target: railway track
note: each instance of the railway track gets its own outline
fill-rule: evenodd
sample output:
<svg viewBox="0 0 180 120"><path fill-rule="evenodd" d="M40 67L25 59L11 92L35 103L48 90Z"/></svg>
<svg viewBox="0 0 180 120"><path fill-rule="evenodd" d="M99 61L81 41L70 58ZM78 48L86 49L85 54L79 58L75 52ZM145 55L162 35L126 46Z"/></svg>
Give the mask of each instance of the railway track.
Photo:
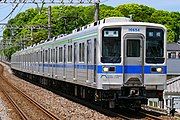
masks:
<svg viewBox="0 0 180 120"><path fill-rule="evenodd" d="M157 113L153 112L154 113L150 112L152 113L147 113L147 111L140 111L140 113L146 116L145 119L150 119L159 120L163 120L163 118L159 117L162 115L160 114L157 115Z"/></svg>
<svg viewBox="0 0 180 120"><path fill-rule="evenodd" d="M23 120L57 120L61 119L59 118L42 106L32 99L22 91L17 88L7 81L7 80L3 75L3 68L1 64L0 66L0 88L1 90L7 98L12 104L13 105L17 112Z"/></svg>
<svg viewBox="0 0 180 120"><path fill-rule="evenodd" d="M116 113L121 115L122 116L126 119L130 120L134 119L149 120L163 120L163 117L164 115L154 112L147 113L149 112L145 110L143 110L137 111L133 109L127 108L125 108L118 111L115 111Z"/></svg>

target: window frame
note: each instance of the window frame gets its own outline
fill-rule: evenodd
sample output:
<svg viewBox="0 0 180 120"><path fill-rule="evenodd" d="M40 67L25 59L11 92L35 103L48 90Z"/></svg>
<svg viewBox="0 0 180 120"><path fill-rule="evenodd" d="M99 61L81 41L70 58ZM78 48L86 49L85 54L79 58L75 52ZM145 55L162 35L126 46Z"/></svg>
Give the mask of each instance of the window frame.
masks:
<svg viewBox="0 0 180 120"><path fill-rule="evenodd" d="M85 43L83 42L81 43L79 43L79 63L85 63Z"/></svg>
<svg viewBox="0 0 180 120"><path fill-rule="evenodd" d="M72 60L72 45L68 45L68 53L67 51L68 55L68 59L67 62L70 63L74 62Z"/></svg>
<svg viewBox="0 0 180 120"><path fill-rule="evenodd" d="M63 46L59 47L58 51L59 49L59 61L57 62L62 63L63 63L63 47L61 47Z"/></svg>

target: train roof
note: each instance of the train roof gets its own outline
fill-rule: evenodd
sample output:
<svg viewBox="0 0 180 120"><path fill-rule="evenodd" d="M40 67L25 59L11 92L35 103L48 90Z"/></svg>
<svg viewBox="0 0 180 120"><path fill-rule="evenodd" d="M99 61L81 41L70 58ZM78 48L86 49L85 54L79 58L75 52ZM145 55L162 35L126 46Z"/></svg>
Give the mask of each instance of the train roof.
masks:
<svg viewBox="0 0 180 120"><path fill-rule="evenodd" d="M180 44L178 43L171 43L167 44L167 51L180 51Z"/></svg>
<svg viewBox="0 0 180 120"><path fill-rule="evenodd" d="M173 94L178 93L180 96L180 88L179 90L180 86L180 76L178 77L172 78L167 81L167 89L165 90L165 94L169 94L172 93Z"/></svg>

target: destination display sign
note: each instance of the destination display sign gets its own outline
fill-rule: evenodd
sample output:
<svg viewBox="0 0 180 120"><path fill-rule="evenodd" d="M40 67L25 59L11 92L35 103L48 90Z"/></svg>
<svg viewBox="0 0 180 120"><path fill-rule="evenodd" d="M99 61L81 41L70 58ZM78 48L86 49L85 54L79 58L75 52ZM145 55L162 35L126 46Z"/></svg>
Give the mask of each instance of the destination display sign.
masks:
<svg viewBox="0 0 180 120"><path fill-rule="evenodd" d="M160 32L150 31L152 32L148 32L148 37L161 37L161 32Z"/></svg>
<svg viewBox="0 0 180 120"><path fill-rule="evenodd" d="M119 37L119 31L117 30L105 30L104 33L104 37Z"/></svg>

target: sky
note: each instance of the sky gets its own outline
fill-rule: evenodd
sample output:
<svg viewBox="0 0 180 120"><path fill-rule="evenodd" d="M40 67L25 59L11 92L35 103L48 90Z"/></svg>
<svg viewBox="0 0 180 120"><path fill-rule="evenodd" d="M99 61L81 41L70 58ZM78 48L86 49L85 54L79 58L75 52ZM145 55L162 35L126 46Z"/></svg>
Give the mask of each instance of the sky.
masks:
<svg viewBox="0 0 180 120"><path fill-rule="evenodd" d="M156 9L170 11L180 12L180 0L101 0L101 4L104 4L115 7L123 4L132 3L140 4L150 6L148 7L152 7ZM7 23L8 20L14 17L20 12L22 12L29 8L33 7L37 7L37 5L33 4L20 4L15 10L9 17L6 18L8 19L2 20L11 12L12 8L16 5L10 4L4 4L0 3L0 23ZM3 29L1 27L3 26L0 26L0 36L2 36L2 33ZM66 1L68 0L63 0ZM78 0L73 0L76 1Z"/></svg>

